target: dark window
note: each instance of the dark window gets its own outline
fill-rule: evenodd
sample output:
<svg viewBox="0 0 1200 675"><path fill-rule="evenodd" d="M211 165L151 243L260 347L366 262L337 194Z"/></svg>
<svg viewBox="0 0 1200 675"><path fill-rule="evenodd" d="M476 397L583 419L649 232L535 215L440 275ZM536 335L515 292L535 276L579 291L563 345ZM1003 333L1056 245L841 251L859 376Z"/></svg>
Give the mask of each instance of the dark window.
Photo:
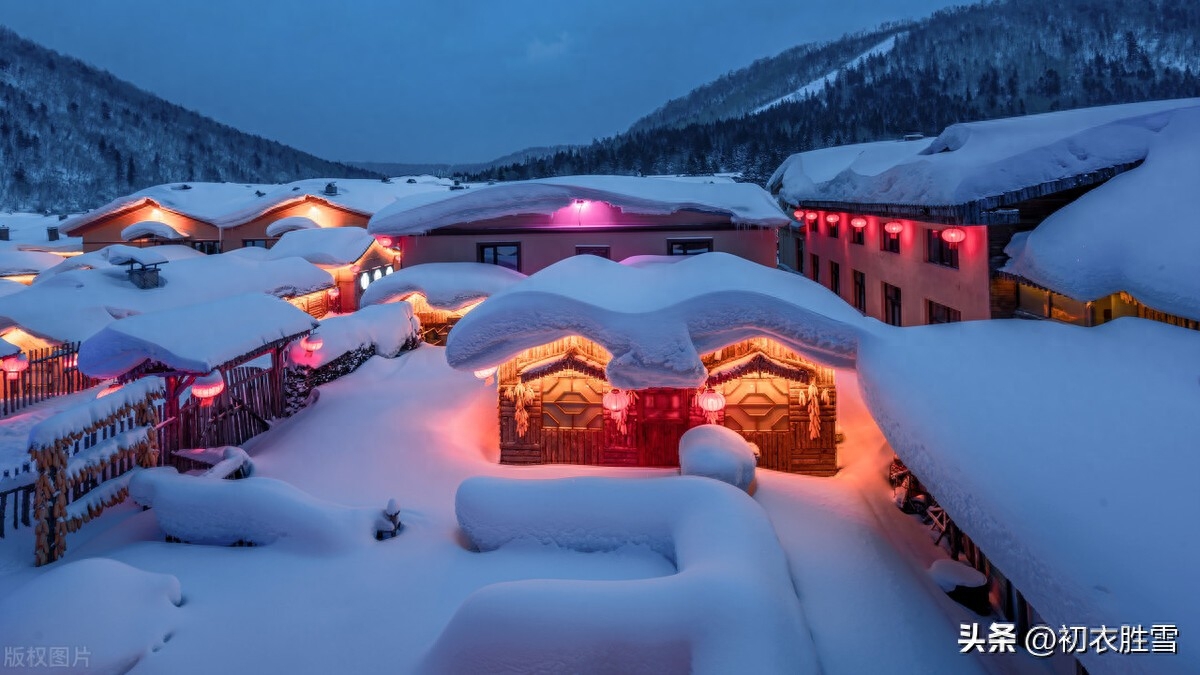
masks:
<svg viewBox="0 0 1200 675"><path fill-rule="evenodd" d="M274 239L243 239L242 242L243 247L269 248L278 240Z"/></svg>
<svg viewBox="0 0 1200 675"><path fill-rule="evenodd" d="M592 255L608 259L610 259L610 247L605 245L577 245L575 248L575 255Z"/></svg>
<svg viewBox="0 0 1200 675"><path fill-rule="evenodd" d="M835 221L831 222L827 221L827 235L831 238L839 238L840 231L839 230L840 221Z"/></svg>
<svg viewBox="0 0 1200 675"><path fill-rule="evenodd" d="M803 238L796 238L796 271L801 274L804 274L805 254L805 247Z"/></svg>
<svg viewBox="0 0 1200 675"><path fill-rule="evenodd" d="M902 326L901 299L901 289L883 282L883 289L884 321L889 324L896 326Z"/></svg>
<svg viewBox="0 0 1200 675"><path fill-rule="evenodd" d="M852 244L861 245L865 245L865 227L858 228L852 227L850 241Z"/></svg>
<svg viewBox="0 0 1200 675"><path fill-rule="evenodd" d="M831 260L829 264L830 272L830 279L829 286L831 291L835 294L840 296L840 264Z"/></svg>
<svg viewBox="0 0 1200 675"><path fill-rule="evenodd" d="M503 242L501 243L482 243L477 245L478 262L498 265L520 272L521 247L519 242Z"/></svg>
<svg viewBox="0 0 1200 675"><path fill-rule="evenodd" d="M810 257L812 276L813 281L819 282L820 258L816 254L812 254Z"/></svg>
<svg viewBox="0 0 1200 675"><path fill-rule="evenodd" d="M880 229L880 249L885 252L900 253L900 241L899 234L893 234L886 232L882 226Z"/></svg>
<svg viewBox="0 0 1200 675"><path fill-rule="evenodd" d="M928 320L929 324L951 323L961 321L961 312L957 310L930 300L926 300Z"/></svg>
<svg viewBox="0 0 1200 675"><path fill-rule="evenodd" d="M713 239L670 239L667 241L668 255L695 255L714 251Z"/></svg>
<svg viewBox="0 0 1200 675"><path fill-rule="evenodd" d="M808 228L809 232L814 233L819 233L819 223L818 219L814 219L808 220Z"/></svg>
<svg viewBox="0 0 1200 675"><path fill-rule="evenodd" d="M220 242L213 240L198 240L188 242L186 243L196 250L206 254L217 254L221 252Z"/></svg>
<svg viewBox="0 0 1200 675"><path fill-rule="evenodd" d="M926 229L927 261L939 265L954 268L959 268L959 253L957 247L953 247L942 239L940 231L933 229Z"/></svg>
<svg viewBox="0 0 1200 675"><path fill-rule="evenodd" d="M853 300L854 307L865 314L866 312L866 287L865 274L857 270L852 270Z"/></svg>

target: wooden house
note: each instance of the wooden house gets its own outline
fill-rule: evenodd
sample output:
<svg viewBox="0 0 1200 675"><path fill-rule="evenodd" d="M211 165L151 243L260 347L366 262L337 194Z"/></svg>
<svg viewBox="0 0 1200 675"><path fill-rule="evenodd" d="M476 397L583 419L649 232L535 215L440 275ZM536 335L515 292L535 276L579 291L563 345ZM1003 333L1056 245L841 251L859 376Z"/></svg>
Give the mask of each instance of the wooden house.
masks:
<svg viewBox="0 0 1200 675"><path fill-rule="evenodd" d="M339 313L353 312L360 307L362 296L371 285L395 272L400 266L399 252L382 244L360 227L347 226L291 230L283 233L276 244L266 253L266 259L277 260L289 257L299 257L324 270L333 277L334 285L323 296L314 298L314 302L324 303L328 311Z"/></svg>

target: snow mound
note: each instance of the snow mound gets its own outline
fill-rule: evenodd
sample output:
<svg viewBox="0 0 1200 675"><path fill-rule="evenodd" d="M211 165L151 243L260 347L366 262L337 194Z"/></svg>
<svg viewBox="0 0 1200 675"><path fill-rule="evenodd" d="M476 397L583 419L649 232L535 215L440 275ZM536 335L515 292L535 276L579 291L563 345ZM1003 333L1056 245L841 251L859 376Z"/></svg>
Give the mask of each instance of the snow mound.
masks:
<svg viewBox="0 0 1200 675"><path fill-rule="evenodd" d="M516 480L474 476L461 483L456 498L457 519L470 541L484 553L520 541L533 541L583 552L610 551L626 546L646 546L675 562L676 575L628 581L533 580L494 584L478 590L463 602L425 659L430 672L512 672L733 673L791 673L820 671L783 553L768 518L759 505L742 492L717 482L695 478Z"/></svg>
<svg viewBox="0 0 1200 675"><path fill-rule="evenodd" d="M958 561L947 559L940 559L933 562L928 569L929 575L943 591L949 592L960 586L971 588L982 586L987 583L987 577L976 569Z"/></svg>
<svg viewBox="0 0 1200 675"><path fill-rule="evenodd" d="M270 224L266 229L266 235L269 237L280 237L286 233L295 231L321 228L318 224L310 218L303 216L292 216L279 219Z"/></svg>
<svg viewBox="0 0 1200 675"><path fill-rule="evenodd" d="M90 558L52 568L0 600L0 632L7 649L21 649L30 672L94 673L115 675L128 672L162 648L181 621L182 594L179 580L174 576L143 571L118 561L104 558ZM52 649L66 649L65 660L52 661ZM30 650L42 648L41 661L31 662Z"/></svg>
<svg viewBox="0 0 1200 675"><path fill-rule="evenodd" d="M495 294L526 278L524 274L494 264L462 262L428 263L402 268L370 285L363 294L361 300L362 306L396 302L416 293L423 295L430 306L438 309L454 311Z"/></svg>
<svg viewBox="0 0 1200 675"><path fill-rule="evenodd" d="M769 337L802 354L833 367L853 365L859 341L872 332L887 329L877 321L866 318L827 289L809 279L722 253L705 253L674 264L632 267L593 256L575 256L558 262L490 297L459 321L449 335L446 355L450 366L461 369L481 369L501 363L524 350L576 334L600 344L613 355L606 368L609 381L618 388L691 387L702 385L708 375L699 356L752 337Z"/></svg>
<svg viewBox="0 0 1200 675"><path fill-rule="evenodd" d="M684 433L679 442L680 474L711 478L727 483L747 492L754 481L757 457L751 445L738 433L721 425L705 424L690 429Z"/></svg>
<svg viewBox="0 0 1200 675"><path fill-rule="evenodd" d="M374 238L361 227L338 227L333 228L299 229L287 232L268 252L268 259L291 257L302 258L315 265L329 265L338 266L350 264L362 257L374 242Z"/></svg>
<svg viewBox="0 0 1200 675"><path fill-rule="evenodd" d="M38 274L63 262L63 257L53 253L24 250L13 248L2 248L0 252L0 276L9 276Z"/></svg>
<svg viewBox="0 0 1200 675"><path fill-rule="evenodd" d="M374 542L375 525L382 509L357 509L318 500L288 483L276 479L252 477L239 480L227 480L178 474L171 466L138 471L129 484L130 496L138 504L150 507L159 527L167 534L191 544L227 546L238 542L277 546L307 553L332 553Z"/></svg>
<svg viewBox="0 0 1200 675"><path fill-rule="evenodd" d="M691 211L727 216L731 223L765 227L779 227L787 225L789 221L769 195L759 186L747 183L705 183L630 176L570 176L497 184L458 192L444 198L431 199L425 195L400 199L371 217L368 228L372 234L400 235L424 233L445 226L517 215L551 215L582 200L605 202L628 214L659 216Z"/></svg>
<svg viewBox="0 0 1200 675"><path fill-rule="evenodd" d="M120 233L122 241L129 241L143 237L156 237L169 240L179 240L186 239L186 236L168 225L159 221L145 220L123 228Z"/></svg>
<svg viewBox="0 0 1200 675"><path fill-rule="evenodd" d="M313 368L321 367L351 351L374 345L376 354L388 358L394 357L402 351L406 343L410 345L418 340L420 335L420 322L414 315L411 305L407 303L392 303L363 308L351 314L330 317L322 321L313 335L320 337L323 343L320 349L310 352L305 349L301 340L293 341L288 348L288 359L292 363Z"/></svg>
<svg viewBox="0 0 1200 675"><path fill-rule="evenodd" d="M68 258L38 275L33 282L36 284L45 282L57 275L68 271L102 268L120 265L127 265L131 261L139 262L145 260L144 264L162 263L204 257L206 255L188 246L178 245L162 245L149 248L141 248L120 244L114 244L97 250ZM155 261L155 256L162 259Z"/></svg>

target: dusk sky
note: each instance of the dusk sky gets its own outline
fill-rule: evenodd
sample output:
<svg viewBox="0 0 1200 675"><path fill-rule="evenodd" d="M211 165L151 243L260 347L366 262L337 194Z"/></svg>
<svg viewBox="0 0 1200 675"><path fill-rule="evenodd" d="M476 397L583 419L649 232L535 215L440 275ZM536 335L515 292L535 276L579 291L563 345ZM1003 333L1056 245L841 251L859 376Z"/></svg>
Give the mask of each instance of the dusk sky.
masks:
<svg viewBox="0 0 1200 675"><path fill-rule="evenodd" d="M154 93L246 131L266 136L330 159L417 162L485 161L529 146L580 143L616 133L656 107L724 73L803 42L828 40L890 20L919 17L954 3L948 0L678 0L598 0L412 1L210 0L200 3L153 0L40 0L3 3L0 22L34 41L89 62Z"/></svg>

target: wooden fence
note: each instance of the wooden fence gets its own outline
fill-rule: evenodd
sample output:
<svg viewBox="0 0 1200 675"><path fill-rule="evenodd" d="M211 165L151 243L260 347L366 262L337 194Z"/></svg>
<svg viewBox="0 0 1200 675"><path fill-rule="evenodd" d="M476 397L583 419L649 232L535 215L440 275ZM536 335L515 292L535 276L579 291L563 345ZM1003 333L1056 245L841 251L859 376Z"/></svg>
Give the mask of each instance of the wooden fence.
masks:
<svg viewBox="0 0 1200 675"><path fill-rule="evenodd" d="M172 464L182 471L203 468L191 460L176 456L174 452L180 449L238 446L269 428L268 419L282 417L282 393L276 381L281 376L273 370L246 366L236 366L222 372L227 388L208 406L203 406L194 398L190 398L180 406L178 415L160 424L159 436L164 463Z"/></svg>
<svg viewBox="0 0 1200 675"><path fill-rule="evenodd" d="M99 381L88 377L79 372L76 366L79 343L75 342L52 347L28 350L24 351L29 360L29 367L18 375L18 379L10 380L6 377L0 380L0 417L9 415L35 403L58 396L74 393L96 385Z"/></svg>

